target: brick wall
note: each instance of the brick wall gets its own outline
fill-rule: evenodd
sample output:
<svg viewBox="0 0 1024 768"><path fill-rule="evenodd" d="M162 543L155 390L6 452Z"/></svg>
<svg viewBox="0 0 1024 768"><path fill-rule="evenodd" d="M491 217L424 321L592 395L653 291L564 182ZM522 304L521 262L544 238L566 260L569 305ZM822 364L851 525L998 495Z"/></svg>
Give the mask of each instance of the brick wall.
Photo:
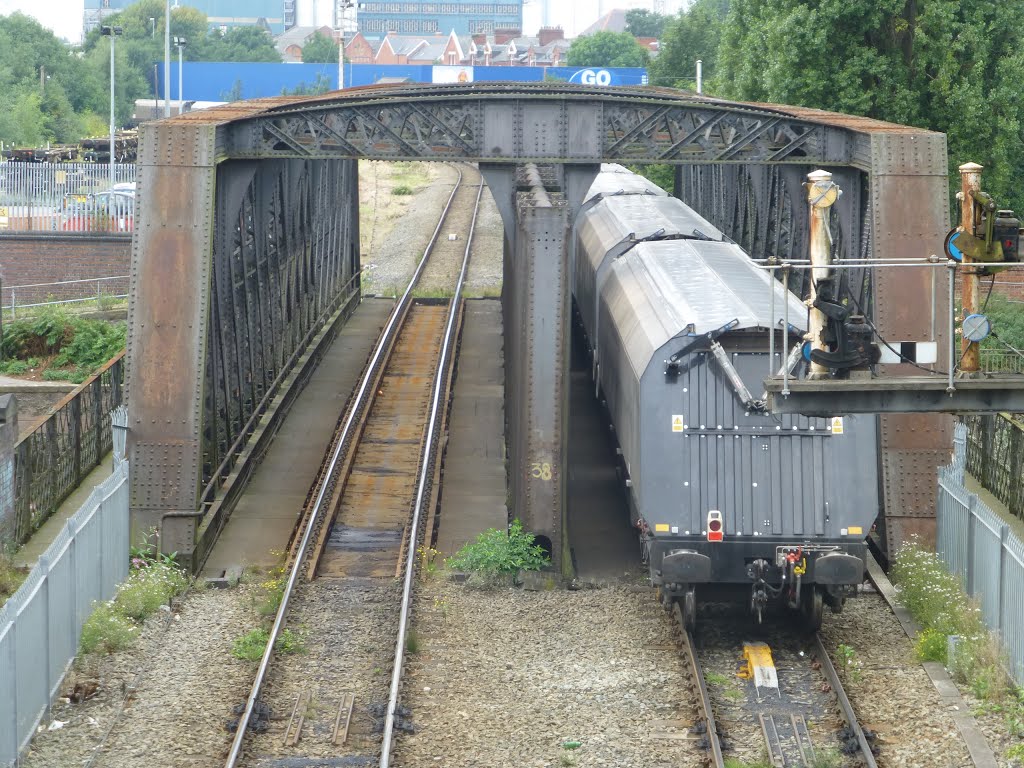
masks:
<svg viewBox="0 0 1024 768"><path fill-rule="evenodd" d="M0 237L0 300L5 308L11 304L12 286L73 280L94 280L98 278L128 275L131 249L131 234L98 234L88 233L55 235L51 234L3 233ZM97 282L30 288L15 289L17 305L47 300L47 295L65 299L95 296L97 292ZM106 295L127 294L128 282L127 277L117 280L105 280L99 284Z"/></svg>

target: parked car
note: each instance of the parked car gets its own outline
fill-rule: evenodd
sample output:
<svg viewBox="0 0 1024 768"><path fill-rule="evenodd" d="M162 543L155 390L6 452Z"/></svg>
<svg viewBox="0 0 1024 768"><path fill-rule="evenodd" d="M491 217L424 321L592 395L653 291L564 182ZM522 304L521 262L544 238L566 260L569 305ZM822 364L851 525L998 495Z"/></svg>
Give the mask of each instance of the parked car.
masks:
<svg viewBox="0 0 1024 768"><path fill-rule="evenodd" d="M136 184L131 182L117 184L104 191L87 195L75 194L64 196L61 229L67 231L132 232L134 227L134 211Z"/></svg>

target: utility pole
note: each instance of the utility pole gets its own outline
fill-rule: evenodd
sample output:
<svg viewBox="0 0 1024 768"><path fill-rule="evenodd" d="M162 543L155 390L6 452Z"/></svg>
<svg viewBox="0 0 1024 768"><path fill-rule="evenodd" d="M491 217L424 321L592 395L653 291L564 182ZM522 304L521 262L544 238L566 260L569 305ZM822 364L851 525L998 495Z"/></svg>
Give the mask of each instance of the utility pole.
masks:
<svg viewBox="0 0 1024 768"><path fill-rule="evenodd" d="M165 0L165 24L164 47L164 114L165 118L170 116L170 107L169 103L170 97L170 0Z"/></svg>
<svg viewBox="0 0 1024 768"><path fill-rule="evenodd" d="M110 37L110 91L109 156L109 176L110 198L108 207L112 209L114 201L113 190L115 182L116 137L115 132L115 45L116 36L122 35L123 29L119 26L102 26L101 35Z"/></svg>

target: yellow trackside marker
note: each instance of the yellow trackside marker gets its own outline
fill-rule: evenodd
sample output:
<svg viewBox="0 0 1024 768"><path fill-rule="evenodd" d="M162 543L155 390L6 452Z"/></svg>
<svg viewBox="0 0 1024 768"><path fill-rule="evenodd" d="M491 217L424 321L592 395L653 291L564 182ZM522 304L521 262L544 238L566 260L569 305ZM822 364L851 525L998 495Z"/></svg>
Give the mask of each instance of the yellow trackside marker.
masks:
<svg viewBox="0 0 1024 768"><path fill-rule="evenodd" d="M770 649L768 645L762 642L750 642L743 645L744 664L737 676L746 679L753 679L758 696L760 697L761 689L773 689L780 695L777 675Z"/></svg>
<svg viewBox="0 0 1024 768"><path fill-rule="evenodd" d="M655 532L659 533L664 532L666 533L669 532L669 525L662 523L657 523L655 526Z"/></svg>

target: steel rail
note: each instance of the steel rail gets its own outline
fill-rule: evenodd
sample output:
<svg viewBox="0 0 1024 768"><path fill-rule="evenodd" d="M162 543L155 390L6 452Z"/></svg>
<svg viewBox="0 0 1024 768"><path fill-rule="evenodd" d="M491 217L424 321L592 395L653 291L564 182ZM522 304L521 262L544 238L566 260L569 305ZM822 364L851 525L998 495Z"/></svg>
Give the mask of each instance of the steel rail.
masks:
<svg viewBox="0 0 1024 768"><path fill-rule="evenodd" d="M449 212L453 201L462 182L463 174L459 168L459 176L436 227L416 269L403 295L391 313L364 374L345 420L340 437L333 452L304 531L294 564L290 572L260 664L225 763L225 768L235 768L252 713L263 684L276 643L284 623L287 610L311 535L322 510L324 497L330 485L329 480L348 442L349 433L357 415L366 405L369 384L387 346L387 342L398 327L398 321L412 297L412 291L420 278Z"/></svg>
<svg viewBox="0 0 1024 768"><path fill-rule="evenodd" d="M433 451L434 437L442 404L442 394L447 360L453 346L453 331L467 271L483 187L481 179L467 238L463 262L449 309L442 349L439 358L431 404L428 426L423 448L417 492L406 555L406 563L401 610L391 685L381 748L380 768L389 768L394 732L395 718L400 687L407 629L411 604L411 589L415 563L416 544L420 518L431 475L430 456Z"/></svg>
<svg viewBox="0 0 1024 768"><path fill-rule="evenodd" d="M677 602L673 607L673 615L678 623L681 634L683 649L688 657L691 673L697 686L706 727L706 733L711 754L712 768L724 768L725 763L712 704L706 682L697 655L692 633L685 628L682 619L682 613Z"/></svg>
<svg viewBox="0 0 1024 768"><path fill-rule="evenodd" d="M855 713L824 645L819 633L815 633L814 637L815 647L815 653L821 665L821 668L837 697L841 712L849 727L856 736L861 756L868 768L877 768L876 762L869 743L858 721Z"/></svg>

